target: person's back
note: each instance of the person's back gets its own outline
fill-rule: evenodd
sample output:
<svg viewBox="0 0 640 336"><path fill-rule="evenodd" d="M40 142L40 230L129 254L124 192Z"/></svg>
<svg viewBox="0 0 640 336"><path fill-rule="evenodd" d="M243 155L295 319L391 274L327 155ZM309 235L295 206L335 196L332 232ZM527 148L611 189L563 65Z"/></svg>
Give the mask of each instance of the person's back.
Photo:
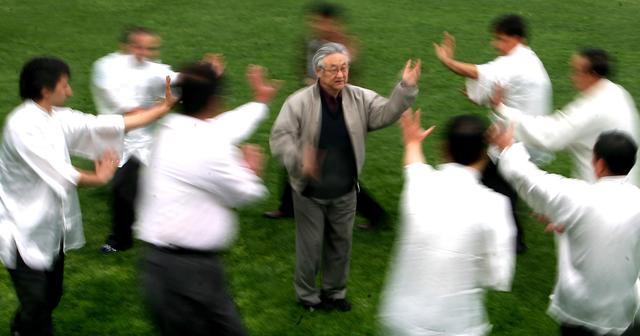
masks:
<svg viewBox="0 0 640 336"><path fill-rule="evenodd" d="M582 187L575 188L572 194L579 208L580 216L574 223L569 223L565 232L557 237L558 249L558 281L556 285L549 310L552 315L561 316L567 320L585 321L595 325L624 326L627 317L634 315L638 307L638 288L636 284L640 270L640 209L633 204L640 204L640 189L624 181L624 177L602 178L594 184L582 183Z"/></svg>
<svg viewBox="0 0 640 336"><path fill-rule="evenodd" d="M485 288L509 291L514 268L514 250L513 239L515 235L508 198L480 184L481 171L486 164L486 145L483 140L485 129L482 120L474 116L459 116L454 118L449 127L447 146L447 155L452 163L444 164L437 170L426 164L419 148L411 139L411 127L419 127L419 120L410 126L405 115L402 122L405 139L405 186L401 204L402 226L381 307L380 314L385 334L393 335L486 335L490 329L484 306Z"/></svg>
<svg viewBox="0 0 640 336"><path fill-rule="evenodd" d="M508 235L513 231L511 222L500 217L508 218L509 206L507 198L481 185L478 180L479 172L458 164L444 164L438 172L425 165L418 165L408 168L403 204L403 228L397 243L397 256L391 270L390 284L387 288L387 299L385 309L381 314L383 318L400 323L407 327L423 333L436 333L481 335L489 330L484 307L484 288L494 286L498 289L509 290L509 278L497 283L491 278L492 268L490 261L494 250L490 248L495 236Z"/></svg>

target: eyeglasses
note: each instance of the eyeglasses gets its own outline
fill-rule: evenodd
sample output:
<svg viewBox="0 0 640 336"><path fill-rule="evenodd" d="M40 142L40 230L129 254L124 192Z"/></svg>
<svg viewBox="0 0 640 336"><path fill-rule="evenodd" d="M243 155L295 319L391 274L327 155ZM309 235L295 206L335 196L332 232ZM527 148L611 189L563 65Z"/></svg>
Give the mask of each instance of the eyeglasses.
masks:
<svg viewBox="0 0 640 336"><path fill-rule="evenodd" d="M332 67L327 69L323 69L323 71L333 76L335 76L339 73L337 72L342 72L343 74L347 74L349 70L349 66L345 65L344 66L337 68L339 67Z"/></svg>

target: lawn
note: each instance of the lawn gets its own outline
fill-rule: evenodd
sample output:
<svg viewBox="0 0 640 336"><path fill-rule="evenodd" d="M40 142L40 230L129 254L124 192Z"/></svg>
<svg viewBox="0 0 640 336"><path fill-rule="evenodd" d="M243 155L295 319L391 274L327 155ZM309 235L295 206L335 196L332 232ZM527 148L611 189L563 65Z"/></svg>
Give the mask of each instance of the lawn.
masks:
<svg viewBox="0 0 640 336"><path fill-rule="evenodd" d="M229 88L226 105L233 108L251 98L243 73L248 63L267 66L270 76L284 81L280 94L271 106L271 118L261 126L251 141L267 147L270 127L287 95L299 88L300 42L304 37L303 2L292 0L268 1L198 1L106 0L80 1L0 0L0 93L0 122L18 104L17 79L22 63L36 55L55 55L67 61L72 68L74 96L67 105L86 112L95 111L88 87L92 62L115 49L121 30L125 25L138 24L156 29L163 38L162 60L176 68L208 52L223 52L228 61ZM634 95L640 94L640 43L639 2L631 0L505 1L426 0L414 1L349 0L341 2L348 8L349 28L362 45L357 83L386 95L399 78L399 71L407 58L422 58L423 72L416 107L422 107L425 125L443 125L450 116L461 113L486 114L486 110L468 103L458 92L464 82L437 63L432 45L446 29L457 37L459 59L481 64L495 57L487 27L494 16L510 12L525 15L532 27L531 45L545 64L554 85L554 106L560 108L576 95L568 78L568 61L572 52L582 46L598 46L609 50L619 62L615 79ZM277 207L282 171L274 160L269 160L264 180L272 193L268 198L239 212L241 232L233 248L224 256L231 289L251 335L375 335L377 330L376 312L393 248L397 222L390 229L377 232L355 230L348 295L355 308L349 313L304 313L295 303L292 281L294 260L294 221L262 219L261 212ZM101 255L98 250L110 229L108 188L81 189L80 193L87 244L83 249L67 254L64 298L54 314L56 335L153 335L142 305L137 277L139 248L113 255ZM523 205L518 212L525 222L529 252L519 257L512 293L489 293L488 308L495 335L555 335L558 326L545 314L555 275L555 256L552 237L544 233L541 225L530 219L528 210ZM367 161L361 180L395 219L402 185L401 145L398 127L392 127L370 134L367 145ZM6 270L0 270L0 335L6 335L17 302ZM426 141L425 154L432 163L440 162L441 127ZM570 160L563 153L548 168L567 175Z"/></svg>

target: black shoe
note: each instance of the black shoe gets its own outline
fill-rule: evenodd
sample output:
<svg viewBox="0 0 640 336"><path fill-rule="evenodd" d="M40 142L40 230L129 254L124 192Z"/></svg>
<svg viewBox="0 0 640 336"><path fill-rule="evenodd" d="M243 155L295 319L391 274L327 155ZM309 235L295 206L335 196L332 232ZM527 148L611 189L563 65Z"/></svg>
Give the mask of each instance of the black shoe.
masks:
<svg viewBox="0 0 640 336"><path fill-rule="evenodd" d="M352 308L351 304L345 298L339 299L335 299L327 298L326 301L322 301L325 302L333 308L341 312L347 312L351 310Z"/></svg>
<svg viewBox="0 0 640 336"><path fill-rule="evenodd" d="M270 219L275 219L288 218L293 217L293 215L289 213L288 213L278 210L274 211L268 211L263 213L263 217Z"/></svg>
<svg viewBox="0 0 640 336"><path fill-rule="evenodd" d="M328 311L332 309L332 307L326 302L325 301L321 301L321 302L315 304L311 304L302 302L298 302L299 305L305 310L309 312L320 311Z"/></svg>

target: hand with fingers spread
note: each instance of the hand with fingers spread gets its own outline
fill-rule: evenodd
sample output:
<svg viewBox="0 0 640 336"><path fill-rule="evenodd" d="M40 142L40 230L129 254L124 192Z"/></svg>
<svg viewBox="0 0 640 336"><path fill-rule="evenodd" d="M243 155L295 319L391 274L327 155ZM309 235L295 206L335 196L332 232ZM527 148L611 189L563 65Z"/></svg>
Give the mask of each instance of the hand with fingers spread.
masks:
<svg viewBox="0 0 640 336"><path fill-rule="evenodd" d="M282 84L278 81L271 81L266 79L265 70L264 68L258 65L249 65L247 72L247 77L249 84L253 90L254 94L254 100L258 102L267 104L273 99Z"/></svg>
<svg viewBox="0 0 640 336"><path fill-rule="evenodd" d="M107 150L109 151L105 151L100 159L94 161L95 168L95 174L99 183L101 184L105 184L110 181L118 167L119 163L119 158L117 154L113 151Z"/></svg>
<svg viewBox="0 0 640 336"><path fill-rule="evenodd" d="M434 43L434 49L437 56L440 61L444 63L448 60L454 58L455 50L456 45L454 36L450 35L448 32L444 32L443 40L440 44Z"/></svg>
<svg viewBox="0 0 640 336"><path fill-rule="evenodd" d="M420 118L421 110L419 109L414 113L412 109L408 108L402 115L400 120L403 136L404 144L406 145L419 144L434 130L435 126L431 126L430 128L426 130L422 129L420 122Z"/></svg>
<svg viewBox="0 0 640 336"><path fill-rule="evenodd" d="M413 109L409 108L403 114L400 120L400 124L402 131L405 147L404 164L407 165L414 163L425 163L426 161L422 152L422 142L428 135L432 133L436 126L431 126L429 129L425 130L421 127L420 120L420 112L419 108L414 114Z"/></svg>
<svg viewBox="0 0 640 336"><path fill-rule="evenodd" d="M416 86L419 80L421 73L421 61L419 58L414 64L413 60L409 59L406 63L403 71L402 78L402 83L407 86L411 87Z"/></svg>

